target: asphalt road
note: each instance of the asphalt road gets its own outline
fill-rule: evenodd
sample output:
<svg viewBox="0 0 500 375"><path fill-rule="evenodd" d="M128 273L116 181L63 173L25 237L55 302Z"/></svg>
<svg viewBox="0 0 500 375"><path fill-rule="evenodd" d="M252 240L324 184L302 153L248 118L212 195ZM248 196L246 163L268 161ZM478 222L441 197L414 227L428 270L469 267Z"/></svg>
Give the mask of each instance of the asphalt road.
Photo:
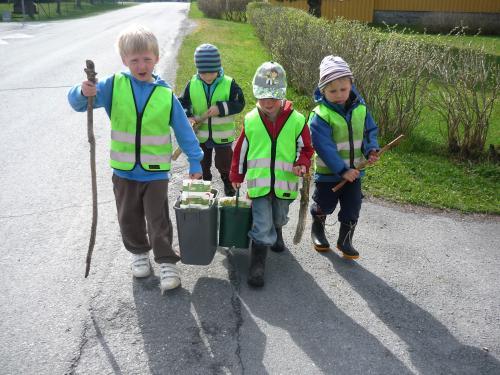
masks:
<svg viewBox="0 0 500 375"><path fill-rule="evenodd" d="M121 63L113 47L118 32L128 23L143 23L159 36L162 58L157 70L171 83L175 75L175 56L180 39L188 28L186 4L150 3L85 19L28 25L0 24L0 128L2 172L0 176L0 289L0 374L428 374L500 374L500 221L498 217L470 216L393 205L376 201L365 201L354 241L363 256L357 262L345 261L333 252L323 255L314 252L308 242L309 222L301 245L291 245L299 205L293 203L285 237L291 251L281 254L269 254L265 287L261 290L248 289L246 282L248 259L245 249L219 249L212 264L206 267L181 265L183 287L161 297L156 276L140 281L132 279L128 255L122 246L117 223L108 160L109 123L103 111L96 111L94 120L97 143L99 222L90 278L83 279L91 218L90 170L85 115L72 112L65 97L70 85L82 80L85 59L92 58L101 77L121 69ZM183 156L175 166L170 191L172 204L188 171ZM327 230L333 242L339 227L331 217Z"/></svg>

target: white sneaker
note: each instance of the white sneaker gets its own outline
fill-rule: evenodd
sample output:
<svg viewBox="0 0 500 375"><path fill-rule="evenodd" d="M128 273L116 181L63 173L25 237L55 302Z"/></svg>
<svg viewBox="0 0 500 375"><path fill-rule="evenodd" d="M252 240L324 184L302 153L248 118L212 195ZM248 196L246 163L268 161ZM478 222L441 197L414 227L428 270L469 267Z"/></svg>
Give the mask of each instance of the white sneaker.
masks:
<svg viewBox="0 0 500 375"><path fill-rule="evenodd" d="M136 254L132 254L132 261L131 266L132 272L134 277L138 278L142 278L147 277L151 274L151 266L149 258L149 254L147 251L146 253Z"/></svg>
<svg viewBox="0 0 500 375"><path fill-rule="evenodd" d="M163 295L166 290L170 290L179 287L181 283L180 277L180 273L175 264L167 263L159 263L160 277L160 284L161 294Z"/></svg>

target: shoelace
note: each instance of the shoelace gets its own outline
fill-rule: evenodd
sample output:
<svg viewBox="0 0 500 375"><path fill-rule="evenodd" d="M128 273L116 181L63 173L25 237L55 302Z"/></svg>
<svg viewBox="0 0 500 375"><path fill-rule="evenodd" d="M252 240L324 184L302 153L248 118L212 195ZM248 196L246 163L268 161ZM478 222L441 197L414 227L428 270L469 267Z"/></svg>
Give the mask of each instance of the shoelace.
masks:
<svg viewBox="0 0 500 375"><path fill-rule="evenodd" d="M149 256L140 255L136 255L134 260L133 261L133 265L136 266L145 266L149 264Z"/></svg>
<svg viewBox="0 0 500 375"><path fill-rule="evenodd" d="M163 279L173 277L179 277L179 270L174 266L176 265L166 264L161 264L160 267L160 278Z"/></svg>

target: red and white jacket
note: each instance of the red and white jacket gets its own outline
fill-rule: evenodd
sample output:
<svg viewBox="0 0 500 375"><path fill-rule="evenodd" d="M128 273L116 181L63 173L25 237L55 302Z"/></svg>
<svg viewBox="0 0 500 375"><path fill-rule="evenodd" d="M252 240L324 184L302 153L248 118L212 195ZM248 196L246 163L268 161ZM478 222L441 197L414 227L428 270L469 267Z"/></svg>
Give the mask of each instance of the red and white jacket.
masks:
<svg viewBox="0 0 500 375"><path fill-rule="evenodd" d="M248 141L245 135L244 127L242 127L242 131L235 144L233 152L230 175L230 181L242 183L244 180L246 172L246 159L249 146ZM307 124L307 119L301 134L297 139L297 157L294 166L301 165L305 166L309 170L311 163L311 158L314 152L311 142L311 138L309 128ZM274 140L278 135L293 109L292 102L286 100L284 105L274 122L267 117L260 109L259 113L263 122Z"/></svg>

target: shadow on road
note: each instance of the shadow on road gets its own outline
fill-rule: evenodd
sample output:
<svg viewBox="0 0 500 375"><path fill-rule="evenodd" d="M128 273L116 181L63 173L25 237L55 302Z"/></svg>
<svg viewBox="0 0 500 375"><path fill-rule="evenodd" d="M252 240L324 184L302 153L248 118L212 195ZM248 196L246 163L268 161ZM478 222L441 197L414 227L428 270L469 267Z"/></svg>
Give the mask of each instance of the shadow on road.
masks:
<svg viewBox="0 0 500 375"><path fill-rule="evenodd" d="M137 312L138 324L144 343L144 349L148 359L151 374L204 374L239 373L239 363L236 353L236 342L234 335L237 320L232 311L230 296L232 292L229 282L216 279L200 278L197 283L192 294L182 287L172 291L164 296L160 296L157 277L150 277L144 280L134 280L133 292Z"/></svg>
<svg viewBox="0 0 500 375"><path fill-rule="evenodd" d="M235 362L230 372L232 374L253 374L266 375L267 371L263 365L263 356L266 343L266 336L258 327L253 320L245 322L245 330L251 338L251 342L246 342L244 346L249 345L254 348L251 353L242 353L241 329L243 322L241 302L234 290L234 286L227 280L208 278L200 278L193 289L192 302L197 315L208 340L211 350L218 362L227 359L228 355L235 357ZM251 366L246 367L241 358L242 354L246 357L251 357ZM232 346L227 346L227 338L231 338Z"/></svg>
<svg viewBox="0 0 500 375"><path fill-rule="evenodd" d="M412 364L423 374L500 374L500 364L494 357L478 348L464 345L457 340L443 324L422 308L407 299L384 281L355 262L343 259L334 253L328 253L323 255L330 260L336 272L346 280L361 297L365 300L372 311L381 321L407 344Z"/></svg>
<svg viewBox="0 0 500 375"><path fill-rule="evenodd" d="M271 253L268 258L266 269L266 286L261 290L249 289L246 284L248 256L245 252L231 250L227 252L229 278L234 282L234 272L242 281L241 286L237 285L242 304L247 311L241 314L248 320L253 315L266 322L269 326L278 327L287 332L297 348L287 348L286 342L275 342L279 347L274 349L279 351L286 350L274 370L283 371L292 369L295 364L285 362L297 359L300 365L304 365L304 353L321 373L354 374L374 373L379 374L411 374L410 370L375 337L338 308L319 286L311 275L304 271L291 253L277 254ZM253 333L247 334L246 329L242 329L241 342L245 349L244 358L255 363L255 358L262 358L261 347L266 342L258 336L256 342L244 341L254 339ZM244 320L243 325L249 324L253 327L255 323ZM252 369L249 373L261 373ZM294 358L296 352L299 356Z"/></svg>

